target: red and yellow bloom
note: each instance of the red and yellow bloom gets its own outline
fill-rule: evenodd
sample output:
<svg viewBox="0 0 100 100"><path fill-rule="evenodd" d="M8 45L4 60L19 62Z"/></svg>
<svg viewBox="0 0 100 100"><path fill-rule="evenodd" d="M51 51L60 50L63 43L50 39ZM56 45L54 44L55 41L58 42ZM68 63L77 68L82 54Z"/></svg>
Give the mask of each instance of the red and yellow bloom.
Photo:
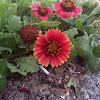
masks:
<svg viewBox="0 0 100 100"><path fill-rule="evenodd" d="M47 20L48 20L48 17L45 15L52 15L52 11L50 7L43 7L38 4L34 4L36 5L32 5L31 7L34 12L33 11L33 15L35 18L39 17L40 14L40 21Z"/></svg>
<svg viewBox="0 0 100 100"><path fill-rule="evenodd" d="M82 8L80 7L75 6L75 4L76 2L72 0L63 0L65 1L55 4L54 3L54 7L56 11L56 14L60 17L68 19L69 17L69 13L71 17L71 18L78 17L78 14L76 13L81 13L82 12Z"/></svg>
<svg viewBox="0 0 100 100"><path fill-rule="evenodd" d="M37 59L38 57L39 64L42 64L42 66L46 66L47 67L50 63L52 67L60 65L66 61L67 61L67 58L69 58L70 51L71 49L70 44L71 46L70 40L66 37L68 36L64 34L66 33L59 31L61 30L55 29L57 30L51 29L53 30L48 30L46 33L46 38L44 35L40 34L39 33L39 37L37 37L37 40L35 46L34 44L34 48L33 51L34 49L34 54L36 57Z"/></svg>

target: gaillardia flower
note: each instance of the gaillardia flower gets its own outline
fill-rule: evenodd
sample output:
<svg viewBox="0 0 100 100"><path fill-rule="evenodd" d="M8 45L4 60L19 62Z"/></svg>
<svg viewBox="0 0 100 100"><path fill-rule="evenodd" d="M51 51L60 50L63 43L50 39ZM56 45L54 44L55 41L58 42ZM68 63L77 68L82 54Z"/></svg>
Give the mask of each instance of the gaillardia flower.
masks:
<svg viewBox="0 0 100 100"><path fill-rule="evenodd" d="M43 7L38 4L34 4L36 5L32 5L31 7L34 12L33 11L33 15L35 18L39 17L40 14L40 21L47 20L48 20L48 17L45 15L52 15L52 11L50 7Z"/></svg>
<svg viewBox="0 0 100 100"><path fill-rule="evenodd" d="M82 8L80 7L75 6L75 4L76 2L72 0L65 0L62 2L54 4L54 7L56 11L56 14L60 17L68 19L69 17L69 13L71 17L71 18L78 17L78 14L76 13L81 13L82 12Z"/></svg>
<svg viewBox="0 0 100 100"><path fill-rule="evenodd" d="M34 44L34 50L33 48L34 53L34 57L35 55L37 59L38 57L39 64L42 64L42 66L46 66L47 67L50 63L52 67L60 65L66 61L68 60L66 59L70 57L69 56L70 52L69 52L71 49L70 44L71 46L70 40L66 37L68 36L64 34L66 33L59 31L61 30L55 29L57 30L51 29L53 30L48 30L46 33L46 37L43 35L39 34L39 38L38 36L37 39L35 46Z"/></svg>
<svg viewBox="0 0 100 100"><path fill-rule="evenodd" d="M23 27L22 27L19 34L20 34L21 38L24 43L29 45L33 43L35 42L33 41L35 41L37 36L39 36L39 32L38 32L37 28L36 28L32 25L27 25Z"/></svg>

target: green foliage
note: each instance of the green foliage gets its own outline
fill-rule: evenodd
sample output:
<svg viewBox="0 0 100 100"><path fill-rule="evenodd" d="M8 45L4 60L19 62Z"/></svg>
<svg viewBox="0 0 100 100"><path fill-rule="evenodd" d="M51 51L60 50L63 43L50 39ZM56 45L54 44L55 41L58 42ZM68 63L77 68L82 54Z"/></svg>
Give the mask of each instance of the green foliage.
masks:
<svg viewBox="0 0 100 100"><path fill-rule="evenodd" d="M40 4L41 2L42 6L49 7L51 7L52 9L53 5L54 3L55 5L55 0L50 0L44 1L46 0L40 0ZM38 0L35 0L36 1ZM34 1L34 0L33 0L33 1Z"/></svg>
<svg viewBox="0 0 100 100"><path fill-rule="evenodd" d="M88 66L91 72L97 72L95 73L99 72L100 68L100 60L97 58L93 56L94 57L89 58L88 62Z"/></svg>
<svg viewBox="0 0 100 100"><path fill-rule="evenodd" d="M29 16L31 14L31 10L30 6L32 5L32 0L16 0L16 2L18 5L18 11L17 12L19 16L23 17L23 15L25 15Z"/></svg>
<svg viewBox="0 0 100 100"><path fill-rule="evenodd" d="M69 31L65 31L65 34L68 35L69 39L73 42L74 36L78 34L77 29L78 28L75 28L71 29L67 30Z"/></svg>
<svg viewBox="0 0 100 100"><path fill-rule="evenodd" d="M75 49L74 42L75 44L75 37L74 39L75 35L78 35L77 28L72 28L74 29L70 29L67 31L65 31L65 34L69 36L67 37L71 40L72 44L72 48L69 60L70 60L74 59L77 55L77 53Z"/></svg>
<svg viewBox="0 0 100 100"><path fill-rule="evenodd" d="M0 91L6 88L7 84L7 79L4 77L0 76Z"/></svg>
<svg viewBox="0 0 100 100"><path fill-rule="evenodd" d="M36 64L36 61L34 57L28 56L30 57L24 57L16 58L15 61L17 65L18 66L15 66L9 63L7 65L11 72L13 73L17 72L23 75L27 75L27 73L32 72L30 73L36 72L40 71L39 70L38 64Z"/></svg>
<svg viewBox="0 0 100 100"><path fill-rule="evenodd" d="M94 55L95 56L99 58L100 58L100 44L96 46L95 46L92 51Z"/></svg>
<svg viewBox="0 0 100 100"><path fill-rule="evenodd" d="M9 33L10 34L5 33L2 33L1 37L0 35L0 51L7 50L11 53L13 49L14 49L16 44L15 45L15 40L13 35Z"/></svg>
<svg viewBox="0 0 100 100"><path fill-rule="evenodd" d="M100 6L98 6L89 14L91 15L93 13L100 13Z"/></svg>
<svg viewBox="0 0 100 100"><path fill-rule="evenodd" d="M9 69L7 68L7 64L6 60L2 59L0 59L0 90L4 89L5 87L6 89L7 81L5 77L9 75Z"/></svg>
<svg viewBox="0 0 100 100"><path fill-rule="evenodd" d="M14 15L15 16L10 17L8 20L8 25L6 25L6 27L10 33L14 33L19 31L22 26L21 23L22 23L21 18Z"/></svg>
<svg viewBox="0 0 100 100"><path fill-rule="evenodd" d="M5 26L5 25L7 22L10 16L11 16L17 13L17 4L12 4L8 5L7 3L0 3L0 31L2 31L2 30Z"/></svg>
<svg viewBox="0 0 100 100"><path fill-rule="evenodd" d="M57 21L49 21L43 20L45 21L42 21L38 23L35 24L39 27L51 28L49 27L55 27L61 24L61 22Z"/></svg>
<svg viewBox="0 0 100 100"><path fill-rule="evenodd" d="M76 21L76 25L77 29L81 30L82 28L82 23L80 19L77 19Z"/></svg>
<svg viewBox="0 0 100 100"><path fill-rule="evenodd" d="M95 4L94 6L93 2L83 0L85 1L82 3L82 5L83 13L88 15L89 14L90 14L92 10L93 12L94 7L95 9Z"/></svg>

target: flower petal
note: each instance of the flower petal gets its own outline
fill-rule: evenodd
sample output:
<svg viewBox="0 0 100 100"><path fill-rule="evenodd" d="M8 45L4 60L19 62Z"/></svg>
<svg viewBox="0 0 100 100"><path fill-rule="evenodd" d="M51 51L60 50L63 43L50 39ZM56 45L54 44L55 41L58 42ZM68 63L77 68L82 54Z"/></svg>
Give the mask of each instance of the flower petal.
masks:
<svg viewBox="0 0 100 100"><path fill-rule="evenodd" d="M47 20L48 20L48 17L46 16L40 16L40 21Z"/></svg>
<svg viewBox="0 0 100 100"><path fill-rule="evenodd" d="M39 9L35 6L33 5L31 6L32 10L37 10Z"/></svg>
<svg viewBox="0 0 100 100"><path fill-rule="evenodd" d="M65 63L63 62L66 61L66 57L67 59L66 55L59 54L58 56L57 56L61 63Z"/></svg>
<svg viewBox="0 0 100 100"><path fill-rule="evenodd" d="M41 56L40 55L38 61L40 61L44 59L45 58L45 54L42 53Z"/></svg>
<svg viewBox="0 0 100 100"><path fill-rule="evenodd" d="M59 67L57 66L61 63L57 56L53 56L55 57L51 57L51 66L54 67L54 66Z"/></svg>
<svg viewBox="0 0 100 100"><path fill-rule="evenodd" d="M73 10L77 13L81 13L82 12L82 8L81 7L77 7Z"/></svg>
<svg viewBox="0 0 100 100"><path fill-rule="evenodd" d="M33 12L33 15L36 19L39 15L39 13L37 12Z"/></svg>
<svg viewBox="0 0 100 100"><path fill-rule="evenodd" d="M54 7L56 11L63 9L61 7L61 3L56 3L55 5L54 3Z"/></svg>
<svg viewBox="0 0 100 100"><path fill-rule="evenodd" d="M44 35L40 34L39 33L39 37L37 37L37 42L42 42L43 44L47 42L46 37Z"/></svg>
<svg viewBox="0 0 100 100"><path fill-rule="evenodd" d="M46 57L39 62L43 64L41 65L44 66L45 64L46 68L49 64L50 62L50 56L44 56Z"/></svg>
<svg viewBox="0 0 100 100"><path fill-rule="evenodd" d="M40 5L38 4L36 4L33 6L40 7Z"/></svg>
<svg viewBox="0 0 100 100"><path fill-rule="evenodd" d="M46 7L48 10L47 14L50 15L52 15L52 11L50 7Z"/></svg>
<svg viewBox="0 0 100 100"><path fill-rule="evenodd" d="M60 17L68 19L69 17L69 12L61 10L57 10L59 11L56 11L56 14Z"/></svg>
<svg viewBox="0 0 100 100"><path fill-rule="evenodd" d="M78 17L77 13L75 11L71 11L70 14L71 18L73 18Z"/></svg>

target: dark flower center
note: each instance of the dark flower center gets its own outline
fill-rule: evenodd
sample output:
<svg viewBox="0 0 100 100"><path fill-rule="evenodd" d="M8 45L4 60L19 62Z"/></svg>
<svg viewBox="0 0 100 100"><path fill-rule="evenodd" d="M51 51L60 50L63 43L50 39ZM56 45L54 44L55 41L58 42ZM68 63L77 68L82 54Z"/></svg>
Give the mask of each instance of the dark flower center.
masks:
<svg viewBox="0 0 100 100"><path fill-rule="evenodd" d="M40 7L39 6L38 11L41 16L46 16L46 15L48 11L46 7Z"/></svg>
<svg viewBox="0 0 100 100"><path fill-rule="evenodd" d="M70 0L66 0L61 3L62 8L64 11L68 11L69 12L74 10L75 8L75 3L77 2Z"/></svg>
<svg viewBox="0 0 100 100"><path fill-rule="evenodd" d="M48 54L52 56L54 56L60 53L61 48L59 43L54 40L52 40L48 41L48 42L45 46L45 50L46 54Z"/></svg>
<svg viewBox="0 0 100 100"><path fill-rule="evenodd" d="M37 29L32 25L27 25L23 27L22 26L20 33L21 38L24 42L25 43L30 44L34 43L35 39L36 41L36 36L37 38L39 34Z"/></svg>

